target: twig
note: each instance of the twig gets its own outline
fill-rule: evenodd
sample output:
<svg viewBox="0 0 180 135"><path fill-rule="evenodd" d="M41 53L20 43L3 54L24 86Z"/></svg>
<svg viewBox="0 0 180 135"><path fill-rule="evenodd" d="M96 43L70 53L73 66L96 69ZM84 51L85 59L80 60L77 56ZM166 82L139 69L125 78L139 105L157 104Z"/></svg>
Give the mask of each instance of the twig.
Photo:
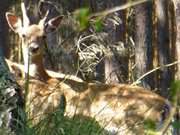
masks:
<svg viewBox="0 0 180 135"><path fill-rule="evenodd" d="M136 85L140 83L140 79L141 80L148 75L156 71L157 70L158 70L165 67L169 67L180 63L180 61L175 61L175 62L161 66L155 68L142 75L142 76L133 83L130 85Z"/></svg>
<svg viewBox="0 0 180 135"><path fill-rule="evenodd" d="M126 9L130 7L135 6L148 1L152 1L150 0L139 0L137 1L129 2L120 6L115 7L111 9L110 9L100 12L92 14L89 18L92 18L100 16L107 16L109 14L122 10Z"/></svg>
<svg viewBox="0 0 180 135"><path fill-rule="evenodd" d="M79 50L81 53L82 51L80 48L80 44L84 41L92 37L96 37L93 35L94 34L90 35L84 37L80 36L76 44L77 48L76 52Z"/></svg>

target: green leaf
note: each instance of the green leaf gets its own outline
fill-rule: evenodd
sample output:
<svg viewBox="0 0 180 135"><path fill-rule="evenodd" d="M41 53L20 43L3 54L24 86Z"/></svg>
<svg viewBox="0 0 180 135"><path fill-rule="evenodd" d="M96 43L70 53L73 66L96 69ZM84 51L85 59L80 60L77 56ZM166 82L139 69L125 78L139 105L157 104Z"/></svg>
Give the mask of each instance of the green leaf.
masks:
<svg viewBox="0 0 180 135"><path fill-rule="evenodd" d="M145 119L144 124L145 129L150 130L155 130L156 129L156 125L154 121L150 120L146 120Z"/></svg>
<svg viewBox="0 0 180 135"><path fill-rule="evenodd" d="M98 19L96 20L94 26L95 24L95 28L96 32L98 32L102 31L103 27L103 25L102 20Z"/></svg>
<svg viewBox="0 0 180 135"><path fill-rule="evenodd" d="M144 121L144 126L146 135L157 135L156 129L156 125L155 122L149 119Z"/></svg>
<svg viewBox="0 0 180 135"><path fill-rule="evenodd" d="M75 12L75 17L78 22L79 22L80 26L80 30L86 29L89 25L89 18L90 12L88 8L82 8L76 11Z"/></svg>
<svg viewBox="0 0 180 135"><path fill-rule="evenodd" d="M172 125L174 128L179 130L180 128L180 122L178 121L174 121L172 124Z"/></svg>
<svg viewBox="0 0 180 135"><path fill-rule="evenodd" d="M174 81L171 85L171 89L170 93L171 99L173 103L176 102L177 98L180 93L180 80L178 80Z"/></svg>

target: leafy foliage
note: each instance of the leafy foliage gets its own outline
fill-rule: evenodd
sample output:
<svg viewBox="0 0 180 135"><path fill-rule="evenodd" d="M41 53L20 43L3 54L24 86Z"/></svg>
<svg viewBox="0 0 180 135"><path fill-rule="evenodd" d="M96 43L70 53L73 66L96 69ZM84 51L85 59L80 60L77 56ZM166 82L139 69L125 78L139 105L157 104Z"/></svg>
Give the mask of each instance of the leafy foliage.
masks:
<svg viewBox="0 0 180 135"><path fill-rule="evenodd" d="M179 130L180 130L180 121L174 121L172 124L173 128Z"/></svg>
<svg viewBox="0 0 180 135"><path fill-rule="evenodd" d="M79 26L80 31L86 29L89 25L89 18L90 12L88 8L83 8L76 10L75 15L74 13L75 19L79 22L80 28Z"/></svg>
<svg viewBox="0 0 180 135"><path fill-rule="evenodd" d="M174 105L177 109L177 112L175 113L179 113L180 105L180 99L179 101L180 97L180 80L178 80L174 81L171 85L171 92L170 90L171 94L170 92L171 98L171 100ZM178 118L176 119L172 122L172 124L173 128L177 130L178 132L180 129L180 122ZM176 115L180 115L180 114L176 114Z"/></svg>
<svg viewBox="0 0 180 135"><path fill-rule="evenodd" d="M103 29L103 24L101 19L97 19L94 24L96 25L94 25L96 32L101 32Z"/></svg>
<svg viewBox="0 0 180 135"><path fill-rule="evenodd" d="M21 124L20 118L20 114L17 112L22 109L22 101L18 92L20 90L17 84L11 74L10 74L6 65L3 58L1 56L0 58L0 96L0 134L7 135L13 135L15 131L16 130L20 129L19 128L19 124ZM13 129L14 131L11 131ZM10 129L11 127L11 130Z"/></svg>
<svg viewBox="0 0 180 135"><path fill-rule="evenodd" d="M178 81L174 81L171 85L171 89L170 93L171 99L173 103L177 101L177 100L180 96L180 80L176 80Z"/></svg>

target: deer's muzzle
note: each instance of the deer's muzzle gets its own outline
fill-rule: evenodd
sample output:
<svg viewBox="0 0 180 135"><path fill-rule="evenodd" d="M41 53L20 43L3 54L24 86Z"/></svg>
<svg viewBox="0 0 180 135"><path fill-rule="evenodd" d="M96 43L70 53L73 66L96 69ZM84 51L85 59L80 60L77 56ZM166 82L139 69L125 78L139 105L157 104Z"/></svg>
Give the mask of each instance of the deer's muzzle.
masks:
<svg viewBox="0 0 180 135"><path fill-rule="evenodd" d="M40 47L39 46L36 42L32 42L29 47L29 51L31 54L35 54L39 52Z"/></svg>

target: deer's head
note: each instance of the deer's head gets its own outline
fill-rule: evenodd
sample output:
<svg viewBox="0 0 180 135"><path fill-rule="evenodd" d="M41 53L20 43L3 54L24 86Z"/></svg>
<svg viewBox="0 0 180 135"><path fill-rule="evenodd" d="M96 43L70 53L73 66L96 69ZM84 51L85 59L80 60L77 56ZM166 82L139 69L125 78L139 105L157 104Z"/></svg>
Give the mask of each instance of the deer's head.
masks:
<svg viewBox="0 0 180 135"><path fill-rule="evenodd" d="M19 35L22 40L22 45L24 61L25 65L29 58L29 56L32 61L36 59L38 55L39 56L42 55L43 39L46 35L48 33L55 31L58 27L63 17L64 16L57 16L49 20L47 20L47 17L49 12L47 11L46 15L40 20L38 24L32 24L31 25L30 20L27 15L27 11L25 7L24 3L21 3L21 6L23 18L22 19L19 17L11 13L7 12L6 14L6 18L8 23L10 27L14 32L19 34Z"/></svg>

